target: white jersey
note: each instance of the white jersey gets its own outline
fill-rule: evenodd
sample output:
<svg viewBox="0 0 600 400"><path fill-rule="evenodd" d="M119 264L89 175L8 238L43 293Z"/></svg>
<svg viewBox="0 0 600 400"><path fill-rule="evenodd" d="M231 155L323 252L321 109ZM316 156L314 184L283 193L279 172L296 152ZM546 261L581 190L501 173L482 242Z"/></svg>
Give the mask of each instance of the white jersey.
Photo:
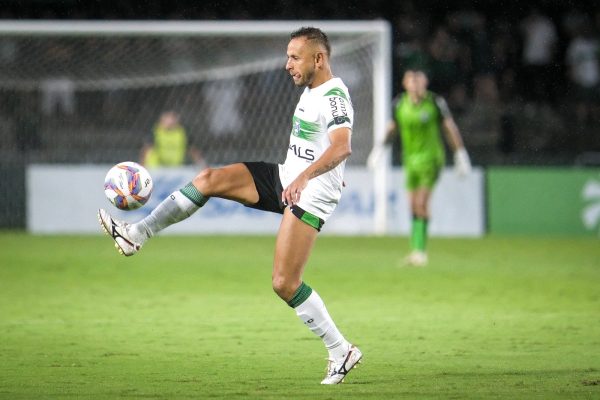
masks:
<svg viewBox="0 0 600 400"><path fill-rule="evenodd" d="M333 78L315 88L305 88L296 107L293 117L289 146L285 162L279 165L280 178L283 188L287 187L292 181L312 163L319 159L331 144L329 134L333 130L343 127L352 129L354 113L348 90L340 78ZM298 205L304 210L324 220L328 218L335 208L341 196L345 160L333 169L310 180L306 188L302 191Z"/></svg>

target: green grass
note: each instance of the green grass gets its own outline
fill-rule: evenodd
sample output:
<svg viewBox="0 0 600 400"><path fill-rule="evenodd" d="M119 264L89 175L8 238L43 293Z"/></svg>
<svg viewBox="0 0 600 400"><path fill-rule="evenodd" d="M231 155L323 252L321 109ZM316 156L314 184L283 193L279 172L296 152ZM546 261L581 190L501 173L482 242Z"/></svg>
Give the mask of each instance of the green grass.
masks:
<svg viewBox="0 0 600 400"><path fill-rule="evenodd" d="M274 237L185 237L163 236L148 243L140 254L128 259L117 254L106 236L30 236L20 233L0 232L0 399L90 398L97 399L259 398L264 399L517 398L600 398L600 243L597 239L565 238L489 237L475 240L433 238L430 242L430 266L418 270L398 267L407 249L407 238L344 238L324 236L320 237L305 275L305 281L320 293L342 332L364 350L364 364L341 385L326 388L319 385L326 364L323 345L272 292L270 282Z"/></svg>

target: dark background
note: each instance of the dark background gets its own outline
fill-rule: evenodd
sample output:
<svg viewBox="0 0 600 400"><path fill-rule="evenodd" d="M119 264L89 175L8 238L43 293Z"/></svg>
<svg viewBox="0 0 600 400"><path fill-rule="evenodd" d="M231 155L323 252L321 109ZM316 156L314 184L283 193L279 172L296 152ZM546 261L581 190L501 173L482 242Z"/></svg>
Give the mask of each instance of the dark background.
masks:
<svg viewBox="0 0 600 400"><path fill-rule="evenodd" d="M551 0L541 1L441 1L435 0L393 1L383 0L355 1L324 0L294 1L289 0L151 1L6 0L0 2L0 21L19 19L76 20L356 20L385 19L392 24L393 92L401 91L400 79L405 68L417 66L427 71L430 79L430 89L446 98L460 129L474 165L484 166L568 166L587 167L600 165L600 77L585 88L571 78L567 54L571 45L582 38L593 50L586 53L597 76L600 62L600 2ZM0 177L4 187L3 193L17 193L2 197L0 208L0 226L24 227L24 170L22 162L0 164ZM527 39L524 28L535 9L556 32L549 60L533 66L523 57ZM35 143L24 143L22 147L35 147Z"/></svg>
<svg viewBox="0 0 600 400"><path fill-rule="evenodd" d="M489 140L474 136L470 147L478 164L583 164L600 162L590 152L600 151L600 134L596 133L600 125L600 83L582 92L569 76L566 54L570 42L583 31L596 41L600 35L600 2L590 1L537 0L531 1L454 0L441 2L436 0L404 1L373 0L369 1L309 0L303 2L287 0L153 1L7 0L0 2L0 19L53 19L182 20L357 19L387 19L393 26L393 44L394 94L401 90L400 82L403 68L417 65L427 70L431 82L430 89L445 97L467 137L480 130L483 119L495 121L490 137L496 146L491 152ZM555 28L557 38L551 60L547 64L531 68L523 59L524 36L522 25L534 7L549 19ZM600 58L598 48L594 57Z"/></svg>

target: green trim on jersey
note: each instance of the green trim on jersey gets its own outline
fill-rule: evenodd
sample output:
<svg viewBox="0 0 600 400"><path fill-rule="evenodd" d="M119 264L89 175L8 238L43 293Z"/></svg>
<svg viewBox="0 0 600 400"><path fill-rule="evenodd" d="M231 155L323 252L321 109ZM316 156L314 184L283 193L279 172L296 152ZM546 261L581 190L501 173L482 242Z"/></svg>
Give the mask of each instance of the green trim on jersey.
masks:
<svg viewBox="0 0 600 400"><path fill-rule="evenodd" d="M325 221L312 213L308 212L296 205L291 207L291 212L299 219L303 222L312 227L320 231L325 222Z"/></svg>
<svg viewBox="0 0 600 400"><path fill-rule="evenodd" d="M338 96L346 100L347 101L349 101L344 91L341 89L337 87L335 87L324 94L324 97L329 96Z"/></svg>
<svg viewBox="0 0 600 400"><path fill-rule="evenodd" d="M304 213L301 218L302 221L315 228L320 229L320 219L314 215L307 212L304 212Z"/></svg>
<svg viewBox="0 0 600 400"><path fill-rule="evenodd" d="M303 120L293 115L292 127L293 125L292 133L294 136L310 141L314 141L315 136L319 134L320 130L320 124Z"/></svg>

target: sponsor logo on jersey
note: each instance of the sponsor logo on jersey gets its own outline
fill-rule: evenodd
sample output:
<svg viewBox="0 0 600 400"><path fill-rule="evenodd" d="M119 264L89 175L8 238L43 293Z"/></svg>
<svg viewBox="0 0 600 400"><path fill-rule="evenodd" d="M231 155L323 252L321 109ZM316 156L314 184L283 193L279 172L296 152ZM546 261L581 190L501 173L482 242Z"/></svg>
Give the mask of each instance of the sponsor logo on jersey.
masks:
<svg viewBox="0 0 600 400"><path fill-rule="evenodd" d="M346 102L343 98L335 96L329 97L329 104L333 119L328 125L328 127L335 125L340 125L350 121L347 111Z"/></svg>
<svg viewBox="0 0 600 400"><path fill-rule="evenodd" d="M306 121L294 116L292 123L292 134L297 137L303 139L310 141L316 140L316 137L320 130L320 126L318 123Z"/></svg>
<svg viewBox="0 0 600 400"><path fill-rule="evenodd" d="M293 152L295 156L310 162L315 160L315 158L314 149L312 149L304 147L294 144L290 144L289 146L289 150Z"/></svg>

